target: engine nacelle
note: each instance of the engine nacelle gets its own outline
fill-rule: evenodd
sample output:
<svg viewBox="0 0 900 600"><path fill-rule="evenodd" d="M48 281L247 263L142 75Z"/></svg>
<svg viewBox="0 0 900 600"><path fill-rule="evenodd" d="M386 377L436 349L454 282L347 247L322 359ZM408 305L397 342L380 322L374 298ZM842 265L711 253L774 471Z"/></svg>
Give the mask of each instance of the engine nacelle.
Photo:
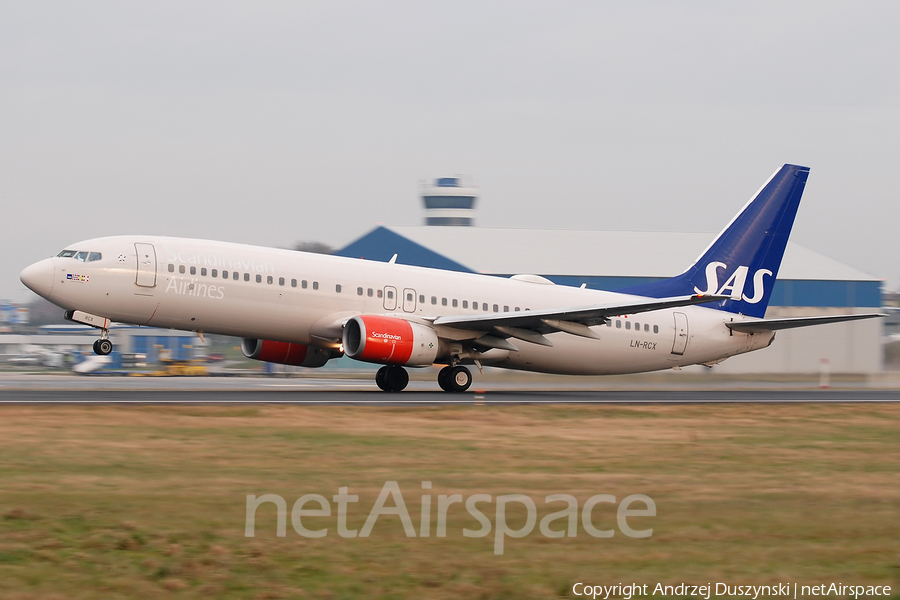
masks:
<svg viewBox="0 0 900 600"><path fill-rule="evenodd" d="M288 365L314 368L323 366L333 356L329 350L307 346L302 344L267 340L251 339L244 338L241 343L241 350L247 358L273 363Z"/></svg>
<svg viewBox="0 0 900 600"><path fill-rule="evenodd" d="M436 332L430 327L398 318L370 315L354 316L345 324L342 335L344 352L351 358L362 361L388 365L400 365L425 366L433 364L440 352L441 344Z"/></svg>

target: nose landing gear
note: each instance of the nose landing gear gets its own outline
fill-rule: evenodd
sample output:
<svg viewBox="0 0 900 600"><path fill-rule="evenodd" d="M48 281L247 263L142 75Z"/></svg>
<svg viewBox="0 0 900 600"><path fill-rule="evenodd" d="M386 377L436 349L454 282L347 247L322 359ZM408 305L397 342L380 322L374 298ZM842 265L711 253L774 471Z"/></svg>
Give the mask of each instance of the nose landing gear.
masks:
<svg viewBox="0 0 900 600"><path fill-rule="evenodd" d="M109 355L113 349L113 345L109 338L109 331L110 319L77 310L70 310L63 315L66 320L88 325L100 329L101 333L101 337L93 343L93 350L95 354L102 356Z"/></svg>
<svg viewBox="0 0 900 600"><path fill-rule="evenodd" d="M101 338L93 343L93 350L95 354L102 356L108 355L112 352L113 348L113 344L109 339L105 338ZM108 335L108 330L104 330L104 334Z"/></svg>

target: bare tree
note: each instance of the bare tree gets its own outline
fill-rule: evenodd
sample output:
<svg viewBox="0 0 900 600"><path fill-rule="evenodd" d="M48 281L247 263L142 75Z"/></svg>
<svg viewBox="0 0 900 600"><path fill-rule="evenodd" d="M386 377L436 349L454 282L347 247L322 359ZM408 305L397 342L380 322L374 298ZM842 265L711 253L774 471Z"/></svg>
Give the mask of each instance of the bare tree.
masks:
<svg viewBox="0 0 900 600"><path fill-rule="evenodd" d="M334 252L334 248L326 244L319 242L297 242L293 249L297 251L324 254L331 254Z"/></svg>

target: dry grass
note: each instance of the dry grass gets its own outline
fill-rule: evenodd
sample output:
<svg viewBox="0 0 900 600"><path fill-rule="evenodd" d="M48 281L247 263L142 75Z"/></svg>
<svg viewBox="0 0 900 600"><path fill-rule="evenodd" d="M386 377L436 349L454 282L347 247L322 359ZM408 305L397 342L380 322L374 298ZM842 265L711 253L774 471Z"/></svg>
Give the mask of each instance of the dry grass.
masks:
<svg viewBox="0 0 900 600"><path fill-rule="evenodd" d="M733 583L826 582L900 584L900 405L781 405L777 406L517 407L377 408L269 406L127 407L0 407L0 598L178 598L201 597L270 598L420 597L543 598L569 594L573 583L723 581ZM647 494L656 501L658 516L633 519L635 528L653 527L652 538L589 538L580 524L576 538L548 539L536 531L523 539L507 539L503 556L493 555L493 538L465 538L460 531L480 527L460 506L450 512L447 538L415 538L406 538L396 516L380 518L370 538L342 539L335 534L335 517L304 519L309 528L329 527L325 539L303 539L289 527L286 538L276 538L273 506L259 508L256 538L244 538L245 495L280 494L290 504L306 493L332 497L342 485L361 498L350 510L349 527L360 529L385 480L398 480L416 528L419 523L421 481L433 481L433 505L438 494L527 494L537 501L540 517L562 507L542 502L549 493L573 494L580 502L595 494ZM596 525L615 527L615 508L597 506Z"/></svg>

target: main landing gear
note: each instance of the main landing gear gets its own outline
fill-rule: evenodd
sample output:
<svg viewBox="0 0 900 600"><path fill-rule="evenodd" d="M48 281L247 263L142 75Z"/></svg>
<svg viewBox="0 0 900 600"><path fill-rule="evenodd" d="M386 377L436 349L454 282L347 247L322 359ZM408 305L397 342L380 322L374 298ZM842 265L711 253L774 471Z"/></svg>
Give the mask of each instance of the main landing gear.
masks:
<svg viewBox="0 0 900 600"><path fill-rule="evenodd" d="M470 386L472 382L472 373L465 367L459 365L455 366L448 366L439 371L438 382L443 391L458 393L465 392ZM409 377L405 369L399 366L383 366L377 371L375 379L377 385L382 391L395 392L402 391L408 385Z"/></svg>
<svg viewBox="0 0 900 600"><path fill-rule="evenodd" d="M472 374L466 367L458 365L456 366L449 366L444 368L439 372L438 379L438 383L442 390L449 392L461 393L466 391L470 386L472 382Z"/></svg>
<svg viewBox="0 0 900 600"><path fill-rule="evenodd" d="M402 391L408 385L409 379L409 375L403 367L397 366L383 366L377 371L375 381L379 388L384 391L395 392Z"/></svg>

